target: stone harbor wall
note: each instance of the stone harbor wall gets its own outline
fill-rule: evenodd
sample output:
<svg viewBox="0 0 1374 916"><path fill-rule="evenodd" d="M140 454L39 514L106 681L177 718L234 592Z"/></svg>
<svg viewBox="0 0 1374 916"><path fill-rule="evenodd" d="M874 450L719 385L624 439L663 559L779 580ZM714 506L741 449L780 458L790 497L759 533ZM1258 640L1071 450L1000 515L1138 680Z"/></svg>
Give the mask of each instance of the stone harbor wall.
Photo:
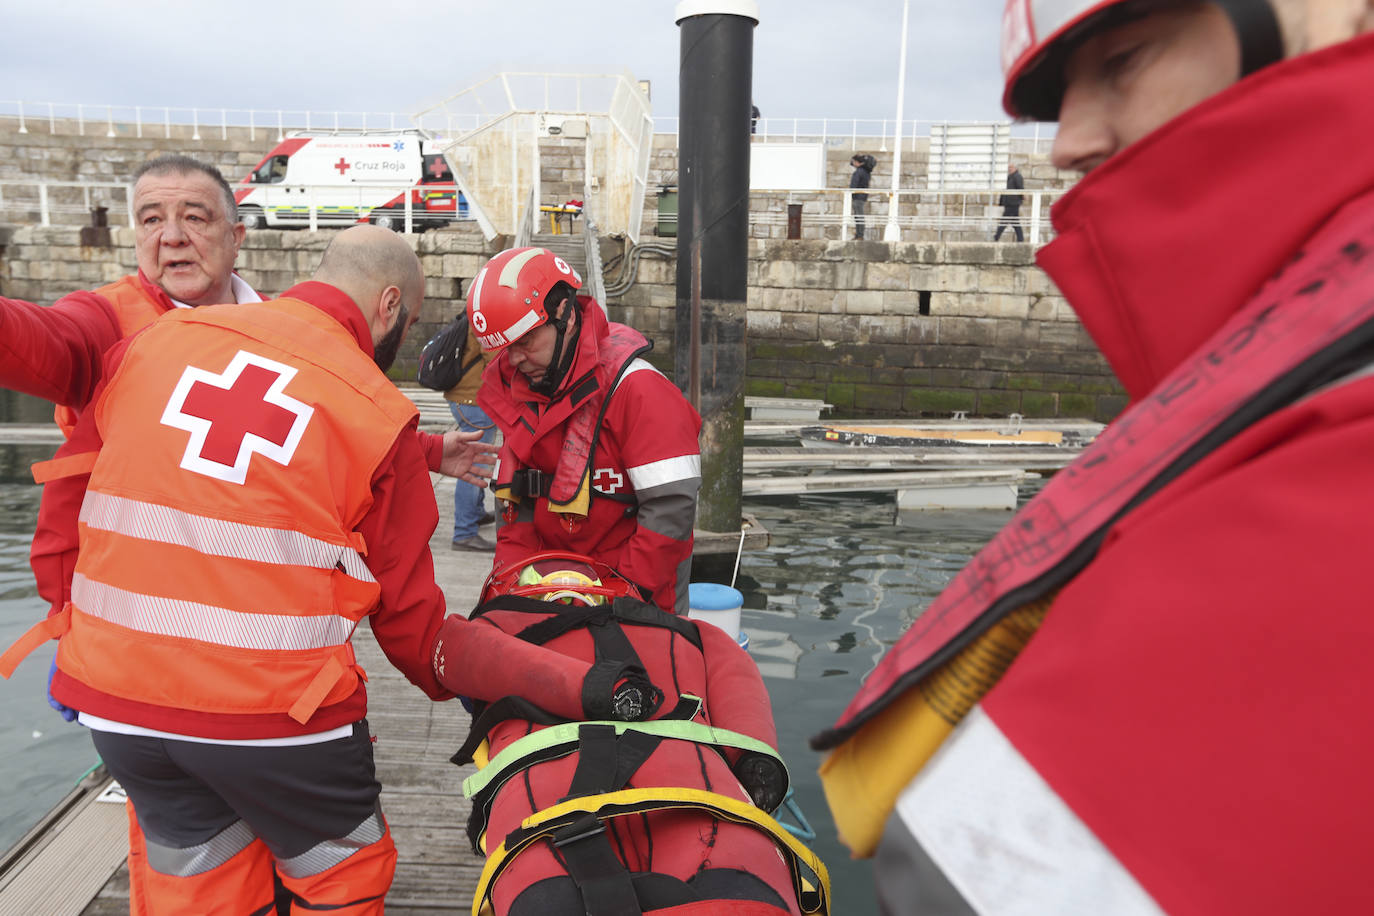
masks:
<svg viewBox="0 0 1374 916"><path fill-rule="evenodd" d="M749 252L747 394L822 399L833 405L835 417L942 417L961 410L973 415L1110 419L1125 405L1125 395L1066 303L1033 262L1030 245L959 242L900 243L754 239ZM108 231L108 244L82 244L82 230L76 228L0 227L0 295L48 304L69 291L97 287L135 270L132 230L116 227ZM427 277L425 317L412 331L392 374L399 382L413 381L419 347L461 308L469 282L485 259L505 245L504 238L488 243L473 228L457 228L412 235ZM620 242L606 239L607 285L612 289L632 283L608 302L610 316L645 331L657 344L651 360L671 372L676 254L644 250L638 257L624 258ZM266 295L277 295L312 272L334 231L255 230L249 233L237 263L246 280Z"/></svg>

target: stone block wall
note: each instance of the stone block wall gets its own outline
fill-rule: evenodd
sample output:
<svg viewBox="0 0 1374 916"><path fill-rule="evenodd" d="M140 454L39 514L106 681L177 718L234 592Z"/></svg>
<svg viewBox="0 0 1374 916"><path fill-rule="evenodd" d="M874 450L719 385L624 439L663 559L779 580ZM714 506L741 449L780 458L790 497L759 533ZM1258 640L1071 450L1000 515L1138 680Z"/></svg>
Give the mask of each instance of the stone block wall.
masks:
<svg viewBox="0 0 1374 916"><path fill-rule="evenodd" d="M133 229L112 228L109 246L82 246L80 228L19 227L0 231L0 295L46 305L75 290L96 288L137 270ZM420 347L462 309L468 283L486 260L506 243L500 236L489 245L473 225L462 224L454 228L408 236L419 255L426 277L424 314L412 329L391 373L397 380L414 380ZM242 277L265 297L277 295L313 274L324 249L338 230L306 231L268 229L248 232L235 266Z"/></svg>
<svg viewBox="0 0 1374 916"><path fill-rule="evenodd" d="M1034 263L1029 245L977 243L900 243L756 239L750 242L746 391L749 395L824 399L839 417L945 417L958 410L974 415L1110 419L1125 406L1125 394L1062 296ZM611 317L636 327L671 348L676 300L676 256L645 256L640 258L634 286L611 302Z"/></svg>
<svg viewBox="0 0 1374 916"><path fill-rule="evenodd" d="M959 409L975 415L1111 419L1125 404L1125 395L1062 297L1034 264L1029 245L974 243L902 243L755 239L749 252L747 392L752 395L825 399L839 417L941 417ZM136 270L132 230L114 228L109 247L81 246L80 229L23 227L0 232L0 295L48 304L71 290L95 288ZM391 375L401 381L414 380L419 348L460 311L471 277L506 241L487 243L473 227L460 227L411 236L427 277L425 314L410 334ZM639 261L634 284L607 304L612 319L635 326L655 340L652 362L671 374L676 300L676 255L647 253ZM243 277L264 295L276 295L311 274L334 231L257 230L249 233L237 263Z"/></svg>

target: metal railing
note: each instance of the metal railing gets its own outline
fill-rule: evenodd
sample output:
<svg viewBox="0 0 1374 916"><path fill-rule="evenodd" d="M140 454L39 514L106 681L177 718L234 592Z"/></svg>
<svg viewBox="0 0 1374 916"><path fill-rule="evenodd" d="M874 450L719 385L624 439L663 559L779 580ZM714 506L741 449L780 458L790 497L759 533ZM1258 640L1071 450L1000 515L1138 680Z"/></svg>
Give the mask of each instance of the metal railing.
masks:
<svg viewBox="0 0 1374 916"><path fill-rule="evenodd" d="M1002 213L996 201L1008 191L1003 187L968 189L908 188L895 192L869 189L866 222L868 238L881 239L896 200L895 224L900 231L933 230L939 238L994 231ZM105 207L112 221L134 226L131 184L111 182L63 182L0 180L0 221L23 224L86 226L94 209ZM314 229L324 226L350 224L363 219L393 219L397 227L408 233L426 225L462 222L473 218L443 211L425 211L414 206L409 185L370 187L393 197L404 195L404 204L389 211L357 204L339 205L339 186L305 186L304 200L290 208L289 226ZM752 189L754 203L765 199L775 203L776 209L750 208L750 227L786 226L788 219L787 205L801 205L804 226L839 227L848 235L855 226L852 211L852 188L830 188L811 191ZM1014 192L1023 195L1021 222L1029 242L1045 242L1054 234L1048 218L1050 204L1067 192L1068 188L1029 188ZM531 191L522 205L515 244L529 244L538 210ZM675 216L658 216L660 222L673 223ZM324 202L328 194L336 203ZM237 191L249 186L232 185Z"/></svg>
<svg viewBox="0 0 1374 916"><path fill-rule="evenodd" d="M448 137L475 130L491 118L490 110L459 111L444 103L416 114L341 110L210 108L43 102L0 100L0 122L13 122L19 132L68 133L96 136L172 137L189 130L192 141L214 136L227 139L230 130L247 130L251 141L260 132L267 138L280 141L289 131L324 129L398 130L418 126ZM899 132L902 143L914 143L929 136L930 125L946 121L903 119L899 131L895 119L761 117L755 125L755 142L824 142L883 153L896 147ZM540 89L553 74L501 74L475 86L469 93L490 82L492 90L508 100L531 92L549 102L549 89ZM1030 141L1037 153L1054 137L1054 123L1012 124L1012 137ZM677 135L678 117L653 117L654 133ZM536 88L521 91L517 79L526 78ZM582 90L577 91L574 104L585 103ZM578 75L578 79L590 81L607 77ZM961 121L950 123L970 124L991 122Z"/></svg>
<svg viewBox="0 0 1374 916"><path fill-rule="evenodd" d="M919 141L928 140L933 125L957 124L963 126L1002 124L1006 122L903 119L900 125L893 119L789 118L759 118L751 140L761 143L779 143L819 142L833 147L879 153L895 151L899 143L908 151L917 151ZM1010 134L1015 139L1028 142L1035 153L1047 152L1054 136L1056 125L1051 122L1010 123ZM679 119L675 117L655 117L655 133L677 136Z"/></svg>
<svg viewBox="0 0 1374 916"><path fill-rule="evenodd" d="M114 182L79 182L0 180L0 221L23 224L37 221L39 225L88 225L92 212L101 206L108 211L119 211L129 226L133 225L132 186L126 183Z"/></svg>
<svg viewBox="0 0 1374 916"><path fill-rule="evenodd" d="M445 225L473 219L459 210L427 210L415 204L412 192L433 193L432 185L375 185L358 186L292 185L299 195L295 201L240 203L240 220L249 212L268 216L266 228L310 228L347 225L366 220L409 233L433 225ZM37 222L41 226L87 226L94 210L103 207L112 214L118 210L125 225L134 226L131 183L0 180L0 221L21 224ZM365 194L390 200L401 197L402 202L390 208L365 204L357 195ZM281 194L281 186L231 184L233 190L272 189Z"/></svg>
<svg viewBox="0 0 1374 916"><path fill-rule="evenodd" d="M989 240L1001 221L1002 209L996 201L1008 191L1004 188L952 189L915 188L895 192L868 190L868 207L865 216L865 237L870 240L884 240L890 223L895 227L899 241L914 241L924 236L939 241ZM808 237L807 228L819 228L824 237L852 238L856 225L852 210L852 189L834 188L808 192L752 190L755 201L761 196L778 199L781 205L774 209L750 209L751 236L777 238L774 228L789 226L788 206L800 205L802 238ZM1018 220L1027 241L1039 245L1048 241L1055 235L1049 217L1050 204L1068 192L1068 188L1016 190L1023 198ZM670 224L677 221L674 215L661 219ZM1005 231L1015 234L1010 224Z"/></svg>
<svg viewBox="0 0 1374 916"><path fill-rule="evenodd" d="M189 131L190 139L197 141L212 137L228 139L230 130L246 130L250 140L256 140L259 133L267 140L280 141L290 132L298 130L340 130L344 129L397 130L418 126L411 115L402 113L335 110L205 108L10 101L0 100L0 123L11 122L18 133L74 134L82 136L179 138ZM478 115L456 115L447 119L442 132L454 133L475 128L480 121Z"/></svg>

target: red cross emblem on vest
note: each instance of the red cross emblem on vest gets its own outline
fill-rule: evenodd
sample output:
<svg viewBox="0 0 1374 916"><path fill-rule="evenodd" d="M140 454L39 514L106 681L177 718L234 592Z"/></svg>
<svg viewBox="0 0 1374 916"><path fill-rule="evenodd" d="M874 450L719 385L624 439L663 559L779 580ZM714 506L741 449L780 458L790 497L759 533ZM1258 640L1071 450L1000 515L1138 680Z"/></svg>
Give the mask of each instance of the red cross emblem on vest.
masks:
<svg viewBox="0 0 1374 916"><path fill-rule="evenodd" d="M186 367L163 412L161 423L191 433L180 464L183 469L237 484L243 484L254 452L287 467L313 414L314 408L283 393L298 369L240 349L223 372L218 374L193 366Z"/></svg>
<svg viewBox="0 0 1374 916"><path fill-rule="evenodd" d="M603 493L612 494L619 493L624 484L624 476L613 468L596 468L593 474L591 482L593 487Z"/></svg>

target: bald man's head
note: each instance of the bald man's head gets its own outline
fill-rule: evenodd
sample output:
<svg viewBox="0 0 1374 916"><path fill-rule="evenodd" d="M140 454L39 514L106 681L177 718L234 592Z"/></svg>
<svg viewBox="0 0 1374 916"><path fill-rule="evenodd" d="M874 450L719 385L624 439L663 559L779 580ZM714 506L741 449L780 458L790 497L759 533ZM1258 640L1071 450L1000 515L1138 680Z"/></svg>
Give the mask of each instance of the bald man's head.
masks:
<svg viewBox="0 0 1374 916"><path fill-rule="evenodd" d="M372 333L376 362L384 370L390 366L410 325L419 319L424 295L424 278L418 257L403 238L392 231L369 225L358 225L339 233L325 251L313 279L334 286L350 296L359 308Z"/></svg>

